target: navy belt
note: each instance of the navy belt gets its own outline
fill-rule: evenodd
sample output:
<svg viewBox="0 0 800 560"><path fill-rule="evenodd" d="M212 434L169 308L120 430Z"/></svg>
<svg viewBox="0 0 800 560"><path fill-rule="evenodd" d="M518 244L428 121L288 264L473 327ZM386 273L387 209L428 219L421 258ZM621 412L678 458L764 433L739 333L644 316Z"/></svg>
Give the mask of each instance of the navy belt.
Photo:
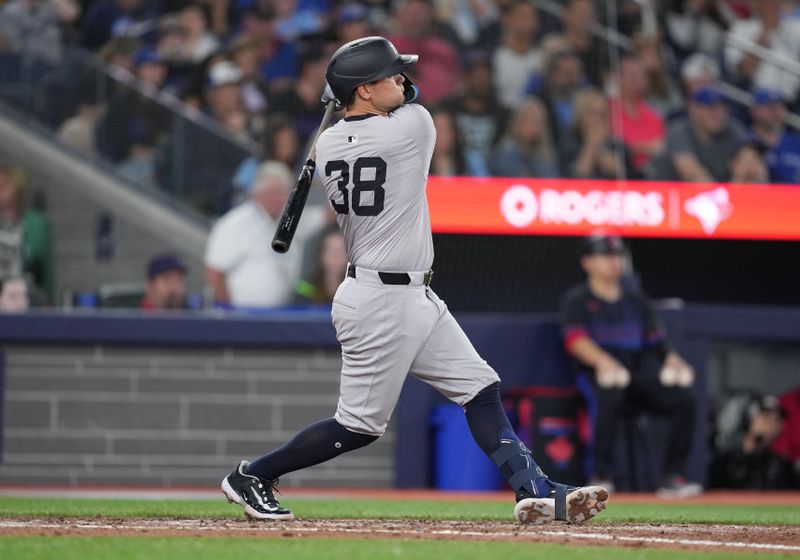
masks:
<svg viewBox="0 0 800 560"><path fill-rule="evenodd" d="M411 277L408 273L402 272L388 272L376 271L382 283L386 285L409 285L411 282ZM424 273L424 277L423 282L425 286L429 286L432 280L433 275L433 271L431 270ZM356 278L356 265L350 264L347 269L347 274L349 277Z"/></svg>

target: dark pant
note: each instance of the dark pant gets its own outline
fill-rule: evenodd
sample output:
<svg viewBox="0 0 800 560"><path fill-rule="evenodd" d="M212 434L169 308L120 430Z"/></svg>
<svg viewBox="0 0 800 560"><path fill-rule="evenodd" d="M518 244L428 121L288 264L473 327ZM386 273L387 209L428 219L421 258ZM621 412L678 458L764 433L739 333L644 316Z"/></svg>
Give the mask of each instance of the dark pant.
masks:
<svg viewBox="0 0 800 560"><path fill-rule="evenodd" d="M662 416L668 420L669 426L663 476L683 474L686 462L691 449L695 425L695 398L692 388L666 387L660 384L657 372L631 372L631 384L624 389L614 388L602 388L597 385L594 373L588 375L597 403L597 408L594 420L593 433L595 461L595 477L606 480L613 480L614 452L616 438L621 418L626 411L647 412Z"/></svg>

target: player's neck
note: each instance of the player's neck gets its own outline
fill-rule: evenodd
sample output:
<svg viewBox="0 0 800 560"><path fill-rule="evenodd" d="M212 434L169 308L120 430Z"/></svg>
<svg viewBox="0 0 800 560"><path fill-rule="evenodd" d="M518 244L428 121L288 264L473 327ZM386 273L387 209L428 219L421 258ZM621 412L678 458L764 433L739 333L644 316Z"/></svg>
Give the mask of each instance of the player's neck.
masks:
<svg viewBox="0 0 800 560"><path fill-rule="evenodd" d="M619 282L613 281L607 281L602 279L589 277L588 282L589 288L593 295L606 302L613 303L619 300L622 294L622 288Z"/></svg>
<svg viewBox="0 0 800 560"><path fill-rule="evenodd" d="M359 99L345 108L345 118L369 115L387 116L388 112L379 109L372 104Z"/></svg>

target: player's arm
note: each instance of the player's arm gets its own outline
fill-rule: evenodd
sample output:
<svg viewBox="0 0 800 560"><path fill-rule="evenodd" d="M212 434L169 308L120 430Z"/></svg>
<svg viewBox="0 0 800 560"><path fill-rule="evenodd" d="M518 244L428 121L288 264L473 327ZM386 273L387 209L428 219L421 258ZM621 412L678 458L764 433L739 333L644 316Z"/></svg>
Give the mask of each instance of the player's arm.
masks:
<svg viewBox="0 0 800 560"><path fill-rule="evenodd" d="M590 336L587 326L587 320L581 299L567 295L561 304L561 311L564 346L566 352L575 358L584 365L594 370L597 382L601 387L609 387L617 385L623 387L629 382L630 375L626 368L612 355L599 346Z"/></svg>
<svg viewBox="0 0 800 560"><path fill-rule="evenodd" d="M617 385L624 386L628 384L622 380L630 375L624 366L609 353L604 350L587 335L583 334L572 338L565 344L567 351L580 362L594 370L598 384L602 387L608 387Z"/></svg>

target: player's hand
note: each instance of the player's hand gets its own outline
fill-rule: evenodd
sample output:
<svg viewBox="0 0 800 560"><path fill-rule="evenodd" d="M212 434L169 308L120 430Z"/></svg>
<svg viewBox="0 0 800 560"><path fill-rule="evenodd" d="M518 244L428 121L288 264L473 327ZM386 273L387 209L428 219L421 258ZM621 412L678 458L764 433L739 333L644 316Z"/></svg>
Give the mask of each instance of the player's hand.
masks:
<svg viewBox="0 0 800 560"><path fill-rule="evenodd" d="M326 105L331 101L335 101L336 105L335 108L337 111L343 109L344 105L335 96L330 85L326 81L326 85L323 94L321 98L321 102Z"/></svg>
<svg viewBox="0 0 800 560"><path fill-rule="evenodd" d="M598 363L595 369L597 383L602 388L626 388L630 383L630 372L617 360L609 356Z"/></svg>
<svg viewBox="0 0 800 560"><path fill-rule="evenodd" d="M694 369L676 353L670 352L667 356L661 369L659 375L659 379L662 385L668 387L674 386L683 387L689 387L693 385L695 376Z"/></svg>

